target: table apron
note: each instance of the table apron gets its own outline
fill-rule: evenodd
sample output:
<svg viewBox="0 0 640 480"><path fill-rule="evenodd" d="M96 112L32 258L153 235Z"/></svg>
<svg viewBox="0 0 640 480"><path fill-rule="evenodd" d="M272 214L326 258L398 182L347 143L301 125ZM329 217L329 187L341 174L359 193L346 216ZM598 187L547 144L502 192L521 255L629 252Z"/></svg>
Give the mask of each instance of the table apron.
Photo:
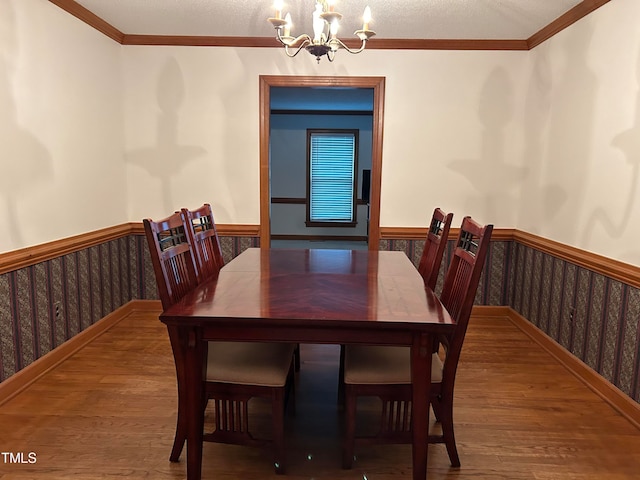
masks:
<svg viewBox="0 0 640 480"><path fill-rule="evenodd" d="M202 340L213 341L259 341L334 344L404 345L410 346L416 336L425 335L432 335L437 332L430 330L413 330L345 328L293 327L280 328L271 326L267 327L235 327L203 326L202 331Z"/></svg>

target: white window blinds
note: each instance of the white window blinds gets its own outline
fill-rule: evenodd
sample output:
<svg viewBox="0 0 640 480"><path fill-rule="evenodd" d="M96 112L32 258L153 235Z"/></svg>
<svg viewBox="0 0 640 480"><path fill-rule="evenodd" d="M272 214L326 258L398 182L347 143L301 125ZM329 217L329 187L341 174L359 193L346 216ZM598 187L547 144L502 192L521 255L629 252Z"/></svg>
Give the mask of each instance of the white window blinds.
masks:
<svg viewBox="0 0 640 480"><path fill-rule="evenodd" d="M310 138L309 200L310 204L309 213L309 220L313 222L354 222L354 188L356 137L354 133L342 133L330 132L328 133L311 133Z"/></svg>

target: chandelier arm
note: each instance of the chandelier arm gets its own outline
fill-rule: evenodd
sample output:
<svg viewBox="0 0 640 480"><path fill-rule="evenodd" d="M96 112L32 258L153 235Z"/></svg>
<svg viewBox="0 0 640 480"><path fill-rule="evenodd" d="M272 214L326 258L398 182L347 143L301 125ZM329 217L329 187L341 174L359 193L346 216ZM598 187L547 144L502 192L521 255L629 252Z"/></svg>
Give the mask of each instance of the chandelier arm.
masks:
<svg viewBox="0 0 640 480"><path fill-rule="evenodd" d="M284 44L285 49L285 53L288 57L292 58L296 56L307 44L308 43L304 42L298 47L292 47L296 49L295 50L292 54L288 45Z"/></svg>
<svg viewBox="0 0 640 480"><path fill-rule="evenodd" d="M306 34L303 34L295 38L291 37L283 37L281 34L281 28L276 28L276 37L279 42L285 47L285 52L288 57L292 58L296 56L300 51L308 45L312 43L310 36ZM290 48L296 50L291 52ZM295 45L299 43L298 47Z"/></svg>
<svg viewBox="0 0 640 480"><path fill-rule="evenodd" d="M308 44L313 43L311 37L307 34L303 34L295 38L286 36L282 36L281 32L281 28L276 28L276 37L279 42L286 47L299 48L295 46L298 42L302 42L299 47L301 48Z"/></svg>
<svg viewBox="0 0 640 480"><path fill-rule="evenodd" d="M356 54L361 52L365 49L367 40L366 39L362 39L362 43L360 47L356 49L354 49L350 48L339 39L338 38L334 38L330 40L332 43L336 43L340 46L338 47L344 49L348 52L352 54Z"/></svg>

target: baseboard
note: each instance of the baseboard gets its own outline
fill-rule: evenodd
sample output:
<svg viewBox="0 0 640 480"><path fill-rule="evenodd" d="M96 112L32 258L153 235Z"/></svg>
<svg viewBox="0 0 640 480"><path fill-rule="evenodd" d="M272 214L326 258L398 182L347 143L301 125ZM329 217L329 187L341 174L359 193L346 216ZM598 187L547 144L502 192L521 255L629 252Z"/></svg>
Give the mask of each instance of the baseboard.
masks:
<svg viewBox="0 0 640 480"><path fill-rule="evenodd" d="M595 371L522 316L509 307L499 307L507 310L506 316L511 322L545 350L570 372L617 411L640 430L640 404L616 387ZM477 312L474 307L474 314Z"/></svg>
<svg viewBox="0 0 640 480"><path fill-rule="evenodd" d="M640 430L640 405L571 353L511 308L503 306L475 306L472 313L473 318L502 317L507 319L539 345L575 376ZM143 311L161 311L160 302L153 300L133 300L113 312L7 379L0 384L0 405L11 399L47 372L54 368L93 340L133 313Z"/></svg>
<svg viewBox="0 0 640 480"><path fill-rule="evenodd" d="M0 406L22 391L43 375L61 363L96 338L133 313L141 311L161 311L160 301L148 300L132 300L73 337L0 383Z"/></svg>
<svg viewBox="0 0 640 480"><path fill-rule="evenodd" d="M477 305L472 308L472 312L471 316L474 318L493 318L500 317L509 318L511 308L506 306L491 306Z"/></svg>

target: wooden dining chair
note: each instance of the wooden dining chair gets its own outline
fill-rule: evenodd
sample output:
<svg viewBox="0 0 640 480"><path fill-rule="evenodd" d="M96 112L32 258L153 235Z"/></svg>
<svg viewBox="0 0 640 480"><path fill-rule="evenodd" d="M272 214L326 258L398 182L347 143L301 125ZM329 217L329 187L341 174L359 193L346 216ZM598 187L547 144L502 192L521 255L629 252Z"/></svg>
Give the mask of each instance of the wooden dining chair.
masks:
<svg viewBox="0 0 640 480"><path fill-rule="evenodd" d="M345 392L345 432L343 448L343 468L352 468L355 442L368 443L412 443L411 412L412 391L409 347L370 346L348 345L345 350L344 388ZM437 421L441 423L442 435L429 435L429 443L445 443L452 467L460 467L460 462L455 440L453 418L453 399L456 373L461 351L477 289L488 249L493 225L482 226L468 216L463 219L450 264L445 275L443 289L439 299L457 324L450 338L442 338L443 352L433 353L432 362L430 400ZM363 396L381 398L382 404L379 432L373 435L356 437L356 412L357 398Z"/></svg>
<svg viewBox="0 0 640 480"><path fill-rule="evenodd" d="M446 213L439 208L435 208L429 226L418 269L425 283L431 290L435 290L448 238L450 228L453 217L453 213ZM344 404L344 366L345 346L341 344L340 349L339 371L338 404L340 405ZM440 342L435 338L433 350L437 351Z"/></svg>
<svg viewBox="0 0 640 480"><path fill-rule="evenodd" d="M195 257L198 269L198 273L204 280L217 275L219 271L224 265L224 261L222 253L220 241L218 236L211 206L207 202L200 207L194 210L183 208L182 213L191 228L189 230L192 235L192 242L195 248Z"/></svg>
<svg viewBox="0 0 640 480"><path fill-rule="evenodd" d="M432 216L418 268L419 272L423 278L425 283L430 289L435 290L443 258L447 243L450 228L453 217L453 213L446 213L439 208L435 208Z"/></svg>
<svg viewBox="0 0 640 480"><path fill-rule="evenodd" d="M224 265L224 261L220 243L215 224L213 213L210 204L206 203L194 210L183 208L181 211L187 223L191 228L189 230L192 236L191 241L195 249L195 257L197 264L198 274L202 281L217 275L219 271ZM297 343L294 349L294 367L297 372L300 368L300 349Z"/></svg>
<svg viewBox="0 0 640 480"><path fill-rule="evenodd" d="M274 450L274 466L277 473L285 473L284 414L288 389L293 387L293 345L285 343L222 342L206 342L206 379L204 387L203 411L211 399L215 408L215 431L203 434L203 441L259 446L272 443ZM192 224L188 222L182 211L156 222L148 218L143 221L162 305L165 311L200 283L212 278L199 269L196 257L203 253L194 240ZM185 444L187 431L187 412L184 405L185 393L181 379L185 378L184 343L179 337L177 329L167 326L174 356L178 382L178 411L176 429L170 460L177 463ZM253 437L249 428L248 401L256 396L270 399L272 406L272 437L270 441Z"/></svg>
<svg viewBox="0 0 640 480"><path fill-rule="evenodd" d="M194 253L180 213L176 212L168 217L158 221L147 219L142 220L144 227L159 294L163 309L167 309L182 298L185 294L194 289L198 283Z"/></svg>

